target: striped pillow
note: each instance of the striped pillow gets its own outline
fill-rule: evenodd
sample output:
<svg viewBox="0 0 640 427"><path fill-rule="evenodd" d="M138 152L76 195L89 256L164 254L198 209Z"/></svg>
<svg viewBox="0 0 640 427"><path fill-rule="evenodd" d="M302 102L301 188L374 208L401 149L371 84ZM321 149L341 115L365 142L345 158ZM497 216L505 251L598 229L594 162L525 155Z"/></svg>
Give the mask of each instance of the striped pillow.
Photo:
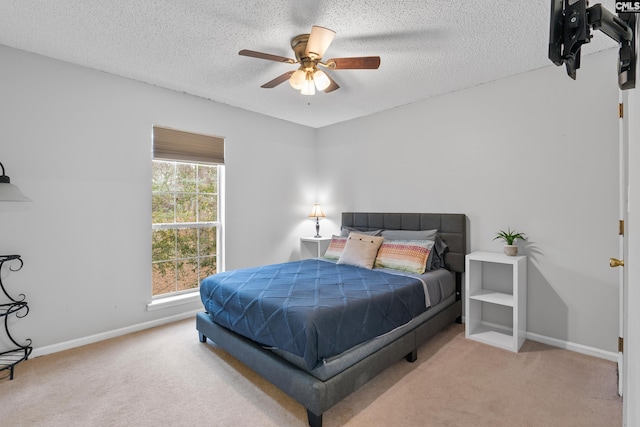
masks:
<svg viewBox="0 0 640 427"><path fill-rule="evenodd" d="M379 249L374 266L378 268L387 268L405 271L418 274L423 274L426 269L426 263L435 242L431 240L385 240Z"/></svg>
<svg viewBox="0 0 640 427"><path fill-rule="evenodd" d="M330 244L325 252L324 257L328 259L338 260L342 254L348 237L344 237L333 235Z"/></svg>

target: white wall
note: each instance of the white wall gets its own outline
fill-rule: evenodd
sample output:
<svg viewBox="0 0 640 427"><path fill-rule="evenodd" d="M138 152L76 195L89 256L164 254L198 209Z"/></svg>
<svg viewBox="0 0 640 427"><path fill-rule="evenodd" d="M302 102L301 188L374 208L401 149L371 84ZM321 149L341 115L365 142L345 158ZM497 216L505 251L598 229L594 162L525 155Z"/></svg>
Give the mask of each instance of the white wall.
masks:
<svg viewBox="0 0 640 427"><path fill-rule="evenodd" d="M199 309L200 302L148 313L146 306L150 299L151 273L151 182L151 132L153 124L226 137L226 265L228 269L288 260L297 257L298 237L314 227L306 216L315 200L314 130L228 106L0 46L0 159L10 177L34 202L28 203L0 203L0 254L21 253L25 264L20 272L10 273L3 269L3 280L10 290L26 294L31 311L26 318L11 322L16 338L31 338L36 349Z"/></svg>
<svg viewBox="0 0 640 427"><path fill-rule="evenodd" d="M464 213L469 217L470 250L502 251L501 243L492 241L496 231L510 227L527 233L529 239L522 248L528 256L528 332L545 337L611 352L616 352L618 329L618 296L617 271L608 267L608 258L617 254L618 186L618 145L616 49L597 54L583 56L577 81L570 80L563 69L554 66L321 129L318 133L319 175L319 198L331 215L324 223L337 231L341 211L446 212Z"/></svg>
<svg viewBox="0 0 640 427"><path fill-rule="evenodd" d="M551 67L318 130L311 129L189 96L0 46L0 130L0 158L12 179L34 202L0 205L0 253L20 253L26 264L19 273L2 273L7 286L27 294L31 314L13 325L17 337L32 337L36 349L176 315L199 308L199 303L147 313L150 282L150 137L153 124L226 137L227 168L226 227L226 269L296 259L300 236L313 233L313 222L305 218L317 196L329 218L321 221L323 236L337 230L341 211L465 212L469 217L471 250L501 250L501 244L491 240L498 229L511 226L531 236L524 250L529 256L528 328L531 333L614 352L618 333L617 272L606 265L609 257L617 253L617 98L615 50L584 57L575 83L559 68Z"/></svg>

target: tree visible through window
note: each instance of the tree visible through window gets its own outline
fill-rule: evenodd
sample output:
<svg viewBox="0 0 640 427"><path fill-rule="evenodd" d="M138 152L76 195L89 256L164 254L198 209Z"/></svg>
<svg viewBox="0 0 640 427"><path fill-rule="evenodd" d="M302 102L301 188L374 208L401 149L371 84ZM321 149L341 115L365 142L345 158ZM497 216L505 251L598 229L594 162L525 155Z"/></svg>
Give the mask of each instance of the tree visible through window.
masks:
<svg viewBox="0 0 640 427"><path fill-rule="evenodd" d="M217 271L217 229L219 225L218 208L219 165L172 161L153 160L152 165L153 176L152 199L152 266L153 296L190 290L198 287L201 280Z"/></svg>

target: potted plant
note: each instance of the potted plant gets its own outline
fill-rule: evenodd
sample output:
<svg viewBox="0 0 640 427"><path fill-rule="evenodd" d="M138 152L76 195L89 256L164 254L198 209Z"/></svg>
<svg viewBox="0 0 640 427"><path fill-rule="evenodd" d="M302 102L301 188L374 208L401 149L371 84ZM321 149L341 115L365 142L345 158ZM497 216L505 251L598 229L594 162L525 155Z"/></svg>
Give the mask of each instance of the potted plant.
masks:
<svg viewBox="0 0 640 427"><path fill-rule="evenodd" d="M517 239L526 240L525 233L515 231L511 231L510 228L506 232L502 230L499 231L496 236L493 240L500 239L505 240L504 253L509 256L516 256L518 252L518 247L513 243Z"/></svg>

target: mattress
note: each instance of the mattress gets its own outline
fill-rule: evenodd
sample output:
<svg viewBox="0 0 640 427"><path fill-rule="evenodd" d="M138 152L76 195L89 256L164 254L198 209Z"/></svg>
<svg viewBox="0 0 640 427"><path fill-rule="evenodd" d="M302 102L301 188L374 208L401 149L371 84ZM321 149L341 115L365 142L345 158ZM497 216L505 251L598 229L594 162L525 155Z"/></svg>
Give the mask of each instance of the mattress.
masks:
<svg viewBox="0 0 640 427"><path fill-rule="evenodd" d="M425 312L429 306L440 301L447 292L446 285L409 274L368 269L339 264L319 258L231 271L210 276L202 282L200 292L204 306L214 322L264 346L278 349L299 357L308 371L325 364L327 360L371 339L387 334Z"/></svg>

